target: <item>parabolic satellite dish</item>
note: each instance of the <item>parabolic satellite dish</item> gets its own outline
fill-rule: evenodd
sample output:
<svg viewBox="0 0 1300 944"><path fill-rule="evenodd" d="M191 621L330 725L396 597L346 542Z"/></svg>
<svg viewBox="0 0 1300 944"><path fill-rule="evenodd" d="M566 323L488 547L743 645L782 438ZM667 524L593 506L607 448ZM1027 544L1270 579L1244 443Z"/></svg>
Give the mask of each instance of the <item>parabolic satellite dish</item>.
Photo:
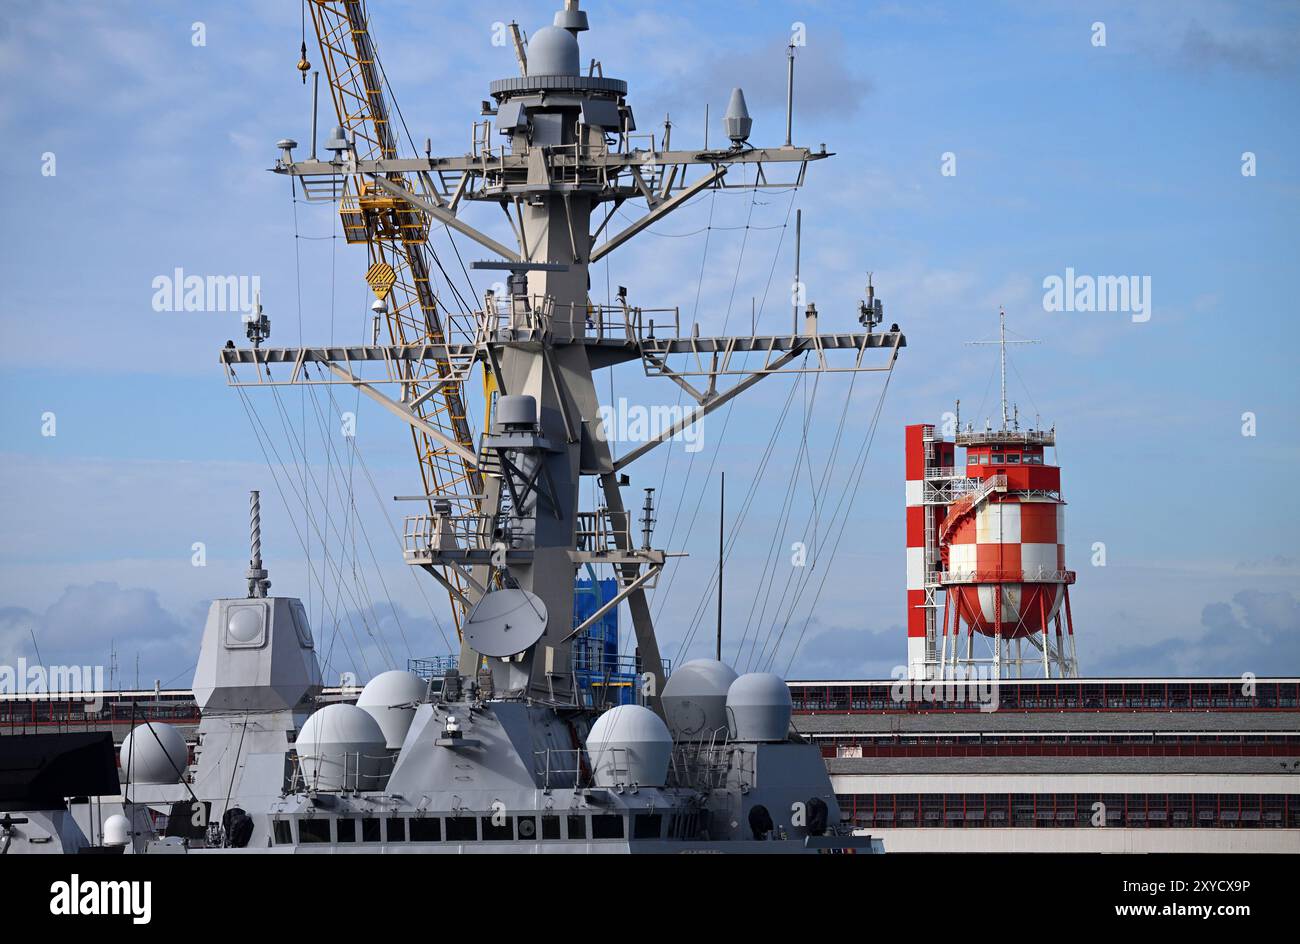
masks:
<svg viewBox="0 0 1300 944"><path fill-rule="evenodd" d="M505 658L521 653L540 639L545 632L547 620L546 606L539 597L523 589L501 589L486 593L469 613L464 628L466 639L472 649L488 657Z"/></svg>

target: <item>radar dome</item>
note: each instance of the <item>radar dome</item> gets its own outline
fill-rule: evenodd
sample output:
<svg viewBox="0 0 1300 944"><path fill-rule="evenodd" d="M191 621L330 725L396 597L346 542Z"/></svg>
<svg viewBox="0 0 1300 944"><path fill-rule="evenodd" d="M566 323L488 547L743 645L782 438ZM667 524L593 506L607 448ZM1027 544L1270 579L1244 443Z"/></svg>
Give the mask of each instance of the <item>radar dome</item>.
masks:
<svg viewBox="0 0 1300 944"><path fill-rule="evenodd" d="M788 734L792 711L792 702L788 687L781 677L772 673L749 673L738 677L730 686L725 700L731 739L741 741L784 741Z"/></svg>
<svg viewBox="0 0 1300 944"><path fill-rule="evenodd" d="M677 740L707 740L715 732L727 727L726 701L729 688L738 675L730 666L719 661L708 659L698 659L684 663L673 672L663 689L662 704L669 729Z"/></svg>
<svg viewBox="0 0 1300 944"><path fill-rule="evenodd" d="M595 784L604 787L636 784L641 786L656 787L665 785L672 748L672 738L665 723L651 709L638 705L621 705L608 710L595 721L587 737L586 744Z"/></svg>
<svg viewBox="0 0 1300 944"><path fill-rule="evenodd" d="M104 821L102 829L102 841L104 846L126 846L130 840L130 823L123 814L115 814L110 816Z"/></svg>
<svg viewBox="0 0 1300 944"><path fill-rule="evenodd" d="M121 769L130 782L155 784L176 783L181 780L188 763L188 748L184 738L176 728L171 725L155 722L138 725L123 740L120 751L119 760Z"/></svg>
<svg viewBox="0 0 1300 944"><path fill-rule="evenodd" d="M504 427L516 427L531 428L537 425L537 406L536 399L529 395L505 395L498 398L496 406L496 417L499 424Z"/></svg>
<svg viewBox="0 0 1300 944"><path fill-rule="evenodd" d="M426 682L413 672L399 670L390 670L377 675L367 683L356 702L356 706L367 712L378 724L385 737L386 747L391 750L401 748L415 714L415 705L423 701L426 693Z"/></svg>
<svg viewBox="0 0 1300 944"><path fill-rule="evenodd" d="M538 30L529 38L527 49L528 75L557 75L576 76L580 74L580 57L578 39L566 30L556 26L547 26Z"/></svg>
<svg viewBox="0 0 1300 944"><path fill-rule="evenodd" d="M386 758L385 735L378 722L365 710L350 704L330 704L316 711L304 722L295 743L304 785L309 789L327 792L360 789L374 789L380 785L382 762Z"/></svg>

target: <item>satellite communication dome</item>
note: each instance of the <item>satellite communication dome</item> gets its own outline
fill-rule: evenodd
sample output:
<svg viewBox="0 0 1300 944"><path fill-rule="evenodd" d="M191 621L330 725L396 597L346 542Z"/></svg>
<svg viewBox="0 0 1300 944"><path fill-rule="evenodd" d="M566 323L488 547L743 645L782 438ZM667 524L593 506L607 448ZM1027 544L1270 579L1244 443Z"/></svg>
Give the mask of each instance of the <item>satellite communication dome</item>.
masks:
<svg viewBox="0 0 1300 944"><path fill-rule="evenodd" d="M115 814L108 817L104 822L102 829L102 841L104 846L126 846L130 840L130 823L123 814Z"/></svg>
<svg viewBox="0 0 1300 944"><path fill-rule="evenodd" d="M753 742L758 741L784 741L788 734L792 711L792 702L788 687L781 677L773 673L751 673L740 676L730 687L725 700L730 732L733 740Z"/></svg>
<svg viewBox="0 0 1300 944"><path fill-rule="evenodd" d="M729 688L737 677L737 673L725 663L710 659L697 659L684 663L673 672L663 689L662 703L667 723L676 740L704 740L712 736L714 732L727 727L726 701Z"/></svg>
<svg viewBox="0 0 1300 944"><path fill-rule="evenodd" d="M595 784L604 787L636 784L640 786L657 787L665 785L673 743L667 726L651 709L639 705L621 705L608 710L595 721L587 737L586 745Z"/></svg>
<svg viewBox="0 0 1300 944"><path fill-rule="evenodd" d="M304 783L308 788L326 792L377 788L381 779L381 763L386 757L386 738L378 722L365 710L354 705L338 703L325 706L308 717L297 737L295 744Z"/></svg>
<svg viewBox="0 0 1300 944"><path fill-rule="evenodd" d="M546 26L536 31L528 40L527 49L528 75L557 75L576 76L580 74L580 57L578 40L574 35L562 28L555 26Z"/></svg>
<svg viewBox="0 0 1300 944"><path fill-rule="evenodd" d="M386 747L391 750L401 748L415 714L415 705L423 701L426 693L426 682L413 672L400 670L390 670L377 675L367 683L355 705L367 712L378 724L385 737Z"/></svg>
<svg viewBox="0 0 1300 944"><path fill-rule="evenodd" d="M153 784L176 783L181 780L188 763L188 748L184 738L176 728L171 725L155 722L138 725L123 739L119 756L120 767L131 783L148 783Z"/></svg>

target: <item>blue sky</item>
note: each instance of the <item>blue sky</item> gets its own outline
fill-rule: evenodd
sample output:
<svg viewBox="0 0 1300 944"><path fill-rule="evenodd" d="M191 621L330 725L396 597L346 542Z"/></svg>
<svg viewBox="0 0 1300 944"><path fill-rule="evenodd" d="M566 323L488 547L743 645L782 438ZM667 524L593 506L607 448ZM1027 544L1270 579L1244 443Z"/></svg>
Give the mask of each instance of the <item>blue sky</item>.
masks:
<svg viewBox="0 0 1300 944"><path fill-rule="evenodd" d="M701 143L706 101L717 123L733 85L745 87L759 144L783 138L784 46L796 20L808 31L797 65L796 140L837 154L813 166L803 192L702 197L593 270L593 295L626 284L636 305L678 306L707 332L742 326L761 302L760 329L786 325L792 260L788 212L803 209L803 275L826 328L851 326L867 271L908 338L860 481L852 464L881 390L880 376L812 382L770 379L706 423L704 450L660 449L633 467L633 486L661 488L660 542L694 554L654 592L667 656L708 654L707 602L717 521L710 497L725 469L733 511L754 490L729 563L728 651L785 616L749 612L771 572L763 571L788 482L798 482L782 544L832 534L831 505L846 487L842 541L808 585L772 665L802 676L884 676L903 661L902 426L938 419L960 396L964 418L978 421L997 410L994 352L963 342L995 336L999 304L1017 335L1043 343L1012 350L1011 397L1058 428L1081 663L1096 675L1300 673L1300 575L1294 471L1300 463L1294 303L1300 194L1300 7L1282 3L1197 3L886 3L592 4L582 50L627 83L642 131L671 114L678 146ZM241 330L235 314L153 311L151 280L172 273L259 275L276 344L359 339L365 321L364 251L343 245L332 208L293 203L286 180L267 173L278 137L309 138L310 91L297 78L297 3L18 4L0 2L0 206L0 433L0 663L34 655L33 634L46 662L104 662L113 646L128 684L139 654L141 680L188 681L207 599L240 592L246 552L246 489L262 488L274 591L307 597L336 673L447 650L445 599L405 569L390 528L407 509L387 499L419 491L407 433L378 409L360 405L353 485L365 533L348 593L333 587L315 542L313 582L296 536L313 528L278 492L301 473L267 467L241 404L215 365L216 349ZM411 135L442 153L461 153L489 81L515 72L511 51L492 45L493 23L516 19L529 30L548 23L555 2L372 4L373 32ZM1122 312L1044 312L1042 280L1072 267L1078 273L1151 277L1152 318L1139 324ZM801 408L814 418L805 463L820 478L831 456L833 426L850 396L845 440L829 473L831 503L815 504L792 450L780 450L753 479L793 383L793 411L781 437L797 437ZM346 482L323 448L312 399L283 393L284 429L308 425L312 483ZM612 392L642 402L676 402L675 388L618 370ZM283 429L275 400L258 391L250 399L272 432ZM502 236L490 208L470 207L466 219ZM206 544L207 567L191 566L193 542ZM1094 542L1106 544L1106 567L1091 566ZM56 414L57 436L41 435L44 413ZM1244 412L1256 415L1256 436L1241 435ZM1240 173L1245 151L1255 154L1256 176ZM956 176L941 174L944 153L956 155Z"/></svg>

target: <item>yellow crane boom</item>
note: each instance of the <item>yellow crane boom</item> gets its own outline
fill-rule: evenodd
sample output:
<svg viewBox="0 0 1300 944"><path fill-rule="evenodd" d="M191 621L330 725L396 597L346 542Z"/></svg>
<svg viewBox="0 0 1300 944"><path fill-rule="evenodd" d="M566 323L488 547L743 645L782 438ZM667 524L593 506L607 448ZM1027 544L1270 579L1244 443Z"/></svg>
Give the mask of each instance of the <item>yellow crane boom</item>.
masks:
<svg viewBox="0 0 1300 944"><path fill-rule="evenodd" d="M345 185L338 208L346 242L367 244L370 266L366 278L387 309L384 314L392 344L448 344L449 335L463 329L452 312L442 307L431 283L427 242L429 218L419 210L358 175ZM398 155L397 136L391 122L382 73L370 33L365 3L360 0L310 0L309 8L338 122L353 142L358 159L395 159ZM472 453L475 447L462 389L465 365L453 363L451 354L428 363L409 361L405 398L421 419ZM473 465L413 425L411 431L431 512L437 498L449 503L455 514L475 514L482 489L481 475ZM442 576L449 582L453 619L460 634L467 588L462 574L452 569ZM412 187L403 174L386 175L400 187Z"/></svg>

